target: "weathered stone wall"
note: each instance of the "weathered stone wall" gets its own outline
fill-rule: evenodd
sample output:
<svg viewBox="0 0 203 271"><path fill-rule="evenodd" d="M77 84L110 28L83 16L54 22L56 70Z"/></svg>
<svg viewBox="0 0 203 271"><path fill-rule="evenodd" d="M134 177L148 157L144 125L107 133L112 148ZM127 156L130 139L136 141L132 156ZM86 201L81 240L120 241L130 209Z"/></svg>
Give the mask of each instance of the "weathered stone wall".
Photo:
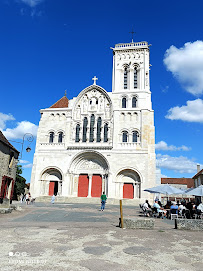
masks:
<svg viewBox="0 0 203 271"><path fill-rule="evenodd" d="M177 222L177 229L186 230L203 230L203 220L199 219L178 219L176 220Z"/></svg>
<svg viewBox="0 0 203 271"><path fill-rule="evenodd" d="M129 218L131 219L127 218L129 219L123 219L123 224L124 228L135 229L152 229L154 228L154 224L155 220L153 219L145 219Z"/></svg>
<svg viewBox="0 0 203 271"><path fill-rule="evenodd" d="M16 175L16 166L18 161L15 153L14 158L14 160L12 164L11 168L9 168L10 150L10 148L4 144L0 142L0 183L1 185L2 177L5 175L11 178L15 179Z"/></svg>

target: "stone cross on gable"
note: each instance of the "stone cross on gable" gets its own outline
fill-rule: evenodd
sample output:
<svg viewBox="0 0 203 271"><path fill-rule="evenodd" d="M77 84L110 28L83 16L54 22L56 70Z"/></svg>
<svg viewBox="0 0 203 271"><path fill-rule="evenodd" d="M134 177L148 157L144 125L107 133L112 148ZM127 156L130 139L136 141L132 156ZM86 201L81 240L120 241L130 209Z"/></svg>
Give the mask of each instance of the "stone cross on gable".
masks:
<svg viewBox="0 0 203 271"><path fill-rule="evenodd" d="M91 79L94 81L93 85L96 85L96 80L98 80L98 79L95 75L94 78Z"/></svg>

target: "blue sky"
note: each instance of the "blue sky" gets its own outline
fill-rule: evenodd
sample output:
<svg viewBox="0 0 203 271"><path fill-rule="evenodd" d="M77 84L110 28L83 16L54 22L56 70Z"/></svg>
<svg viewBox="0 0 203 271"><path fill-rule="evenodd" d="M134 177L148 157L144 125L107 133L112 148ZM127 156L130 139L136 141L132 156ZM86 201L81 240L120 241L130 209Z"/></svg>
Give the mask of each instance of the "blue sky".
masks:
<svg viewBox="0 0 203 271"><path fill-rule="evenodd" d="M111 92L112 60L112 52L111 47L118 43L132 42L130 33L133 26L135 32L134 41L148 41L151 45L150 50L152 103L155 114L156 144L157 162L164 176L173 177L192 177L196 172L196 163L203 165L202 151L203 117L203 63L202 18L203 2L199 0L189 1L185 0L158 1L118 1L104 1L30 0L1 0L0 5L0 90L1 95L0 120L0 128L10 140L21 141L24 134L30 132L35 136L40 117L39 110L50 106L62 97L66 88L68 99L76 96L86 87L92 84L92 78L95 74L99 79L96 83ZM35 144L35 140L31 145L32 149L30 153L23 152L22 161L24 177L30 182L31 168ZM21 149L21 144L13 143L16 148Z"/></svg>

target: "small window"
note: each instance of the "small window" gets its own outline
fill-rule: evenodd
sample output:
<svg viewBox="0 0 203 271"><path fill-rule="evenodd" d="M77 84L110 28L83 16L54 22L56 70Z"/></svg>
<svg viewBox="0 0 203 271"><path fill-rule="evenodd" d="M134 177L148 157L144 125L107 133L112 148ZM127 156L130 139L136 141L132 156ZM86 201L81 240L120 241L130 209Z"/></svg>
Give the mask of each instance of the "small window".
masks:
<svg viewBox="0 0 203 271"><path fill-rule="evenodd" d="M126 98L124 98L126 97L122 98L122 108L126 108Z"/></svg>
<svg viewBox="0 0 203 271"><path fill-rule="evenodd" d="M88 121L86 116L83 121L83 135L82 142L86 142L87 140L87 129Z"/></svg>
<svg viewBox="0 0 203 271"><path fill-rule="evenodd" d="M80 131L80 126L78 123L76 126L75 142L79 142L80 141L79 137Z"/></svg>
<svg viewBox="0 0 203 271"><path fill-rule="evenodd" d="M122 134L122 142L128 142L128 132L126 131L125 130Z"/></svg>
<svg viewBox="0 0 203 271"><path fill-rule="evenodd" d="M108 125L107 122L104 126L104 142L108 142Z"/></svg>
<svg viewBox="0 0 203 271"><path fill-rule="evenodd" d="M102 120L101 122L101 117L99 117L97 123L97 142L100 142L101 140L101 126Z"/></svg>
<svg viewBox="0 0 203 271"><path fill-rule="evenodd" d="M133 131L133 141L134 143L139 141L138 140L139 135L137 131Z"/></svg>
<svg viewBox="0 0 203 271"><path fill-rule="evenodd" d="M63 139L63 132L60 132L58 136L58 143L62 143Z"/></svg>
<svg viewBox="0 0 203 271"><path fill-rule="evenodd" d="M136 108L137 106L137 101L136 97L133 97L132 100L132 108Z"/></svg>
<svg viewBox="0 0 203 271"><path fill-rule="evenodd" d="M134 88L137 88L137 68L135 68L134 71Z"/></svg>
<svg viewBox="0 0 203 271"><path fill-rule="evenodd" d="M127 66L124 70L124 89L127 89L128 85L128 73Z"/></svg>
<svg viewBox="0 0 203 271"><path fill-rule="evenodd" d="M54 132L50 132L49 137L49 143L53 143L54 137Z"/></svg>
<svg viewBox="0 0 203 271"><path fill-rule="evenodd" d="M90 136L89 140L90 142L94 142L94 130L95 116L93 115L91 115L90 122Z"/></svg>

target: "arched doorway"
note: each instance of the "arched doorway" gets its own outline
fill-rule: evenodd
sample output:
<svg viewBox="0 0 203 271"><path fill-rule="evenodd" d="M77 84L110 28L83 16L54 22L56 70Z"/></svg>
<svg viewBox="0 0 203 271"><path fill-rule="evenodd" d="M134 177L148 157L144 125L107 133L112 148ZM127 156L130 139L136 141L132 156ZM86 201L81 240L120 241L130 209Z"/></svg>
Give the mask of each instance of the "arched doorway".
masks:
<svg viewBox="0 0 203 271"><path fill-rule="evenodd" d="M42 187L41 192L43 195L47 195L52 196L53 194L56 195L61 195L62 191L62 176L61 172L57 169L53 168L49 168L51 169L46 169L43 173L41 178L42 182L41 184Z"/></svg>
<svg viewBox="0 0 203 271"><path fill-rule="evenodd" d="M106 159L100 153L93 151L83 152L77 155L73 160L70 167L70 172L73 182L70 190L73 196L82 197L100 197L103 192L108 193L108 173L109 167Z"/></svg>
<svg viewBox="0 0 203 271"><path fill-rule="evenodd" d="M121 197L128 199L140 198L141 188L141 182L139 174L134 170L132 169L124 169L118 173L116 178L117 182L121 184L121 189L120 193Z"/></svg>

